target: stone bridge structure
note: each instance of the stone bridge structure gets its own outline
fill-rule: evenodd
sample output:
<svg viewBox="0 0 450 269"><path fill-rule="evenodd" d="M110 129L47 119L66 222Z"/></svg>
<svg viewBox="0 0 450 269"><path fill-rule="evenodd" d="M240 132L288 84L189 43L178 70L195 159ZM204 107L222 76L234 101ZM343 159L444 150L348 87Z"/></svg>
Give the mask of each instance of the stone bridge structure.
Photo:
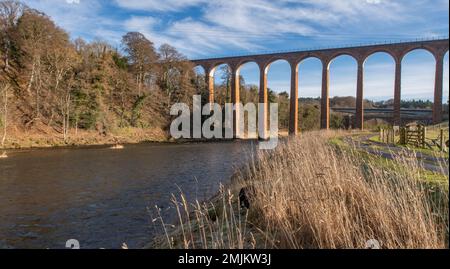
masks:
<svg viewBox="0 0 450 269"><path fill-rule="evenodd" d="M423 49L431 53L436 61L433 116L433 122L438 123L442 122L443 76L444 58L449 48L449 39L440 39L438 40L431 40L386 44L361 46L315 50L255 55L193 60L194 65L204 67L206 84L209 90L209 102L214 103L214 74L217 67L223 64L227 64L231 70L232 75L231 82L231 97L234 104L240 103L240 94L239 83L240 69L245 63L254 62L259 66L260 74L260 84L259 97L260 103L266 104L264 112L259 115L264 115L263 125L267 125L268 98L267 85L267 76L270 65L275 61L284 60L290 64L291 70L291 95L289 133L294 136L298 131L298 98L299 94L298 89L299 79L298 72L300 63L304 60L312 57L320 60L322 64L321 124L322 129L328 129L330 125L329 76L329 68L332 61L339 56L346 55L353 57L357 63L356 118L356 128L364 129L364 109L363 105L364 95L364 62L372 55L379 52L383 52L389 54L395 62L394 110L393 119L394 123L401 124L401 105L402 59L410 52L417 49ZM239 113L235 110L234 124L236 128ZM267 126L260 126L263 130L267 130Z"/></svg>

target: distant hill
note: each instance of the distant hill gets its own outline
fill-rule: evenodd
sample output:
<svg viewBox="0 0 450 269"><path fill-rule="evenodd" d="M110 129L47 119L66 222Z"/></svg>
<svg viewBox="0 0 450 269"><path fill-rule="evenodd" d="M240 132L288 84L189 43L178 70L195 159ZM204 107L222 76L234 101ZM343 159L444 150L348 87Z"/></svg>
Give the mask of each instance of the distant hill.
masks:
<svg viewBox="0 0 450 269"><path fill-rule="evenodd" d="M345 97L336 97L330 98L330 106L336 108L352 108L356 107L356 98L351 96L347 96ZM302 104L306 104L319 105L320 107L321 99L319 98L299 98L299 102ZM374 108L376 107L373 101L365 100L364 103L364 107L367 108Z"/></svg>
<svg viewBox="0 0 450 269"><path fill-rule="evenodd" d="M344 97L336 97L330 98L330 106L333 108L356 108L356 98L352 96L346 96ZM401 108L410 109L433 109L433 102L429 101L419 100L401 100ZM364 102L364 108L368 109L379 108L393 108L394 100L392 99L381 101L373 101L365 99ZM309 104L320 105L320 98L299 98L299 102L305 104ZM448 104L443 104L444 111L448 111Z"/></svg>

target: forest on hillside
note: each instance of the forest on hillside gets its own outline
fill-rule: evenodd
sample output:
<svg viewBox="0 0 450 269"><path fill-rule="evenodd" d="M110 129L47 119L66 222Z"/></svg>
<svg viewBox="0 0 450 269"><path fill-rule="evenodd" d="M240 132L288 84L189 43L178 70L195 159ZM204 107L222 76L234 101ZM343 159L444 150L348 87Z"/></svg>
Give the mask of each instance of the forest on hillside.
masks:
<svg viewBox="0 0 450 269"><path fill-rule="evenodd" d="M80 38L72 40L67 32L59 27L46 14L28 7L18 0L0 0L0 147L20 147L76 144L113 143L117 141L133 142L168 139L168 130L171 122L170 109L172 104L182 102L191 105L193 95L201 94L205 104L208 99L204 76L196 73L193 64L183 55L169 44L164 44L157 48L143 34L136 32L127 33L123 36L120 47L116 48L102 40L87 41ZM230 71L224 69L222 77L216 81L215 90L216 102L222 104L231 101ZM282 102L280 116L282 124L287 126L289 96L283 93L279 95L270 90L270 102ZM242 103L258 102L258 86L248 85L240 78Z"/></svg>
<svg viewBox="0 0 450 269"><path fill-rule="evenodd" d="M137 140L159 140L168 138L167 129L171 121L170 112L171 104L181 102L191 104L193 94L200 94L207 99L204 77L196 74L193 66L184 55L168 44L163 44L158 48L141 33L131 32L123 36L120 48L115 48L103 40L88 42L80 38L72 40L67 32L56 25L46 14L28 7L19 1L11 0L1 0L0 8L0 148L9 142L9 146L20 147L26 137L30 140L50 140L37 142L45 144L58 143L66 144L76 139L85 139L89 136L94 136L96 141L106 136L114 140L125 139L133 134L145 134ZM216 88L218 98L225 102L228 92L229 78L224 78ZM247 90L243 84L243 98L253 100L257 94L254 89Z"/></svg>
<svg viewBox="0 0 450 269"><path fill-rule="evenodd" d="M5 143L8 129L13 133L39 132L49 135L58 134L65 141L69 138L71 131L94 130L100 134L106 135L118 128L130 127L139 128L163 128L169 119L165 116L172 102L187 102L196 90L196 76L190 63L170 45L164 44L156 50L152 42L139 33L128 33L122 38L123 54L104 41L87 42L80 38L72 41L67 33L56 25L48 16L17 1L0 1L0 76L1 108L3 133L1 143Z"/></svg>

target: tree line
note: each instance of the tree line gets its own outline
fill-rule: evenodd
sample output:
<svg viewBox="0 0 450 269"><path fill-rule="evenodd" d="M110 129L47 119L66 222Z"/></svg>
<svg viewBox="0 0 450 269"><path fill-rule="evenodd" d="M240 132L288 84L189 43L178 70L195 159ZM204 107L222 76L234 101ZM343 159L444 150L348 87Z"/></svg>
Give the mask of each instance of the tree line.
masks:
<svg viewBox="0 0 450 269"><path fill-rule="evenodd" d="M195 73L195 66L182 54L168 44L163 44L158 48L140 32L129 32L122 37L120 48L116 48L101 40L87 41L80 38L72 40L67 32L59 27L45 14L29 7L17 0L0 0L0 108L1 148L5 143L8 131L15 130L21 135L38 130L45 133L57 134L64 141L68 140L71 134L78 134L85 130L95 131L104 136L114 134L116 130L123 128L160 129L168 131L171 122L170 109L172 104L182 102L191 105L193 95L200 94L205 104L209 99L204 75ZM223 75L215 84L215 97L217 103L224 104L231 101L231 72L224 66L221 71ZM269 89L269 102L280 102L280 116L281 128L287 128L289 115L289 96L285 93L277 94ZM254 85L247 85L241 76L241 102L259 103L258 87Z"/></svg>
<svg viewBox="0 0 450 269"><path fill-rule="evenodd" d="M101 40L88 42L80 38L72 41L67 32L57 26L46 14L28 7L18 0L0 1L0 126L2 130L1 141L4 145L8 128L31 130L38 127L61 134L64 141L69 137L69 130L96 130L103 135L112 132L117 128L125 127L148 128L166 126L170 120L168 116L171 104L177 102L191 103L192 94L204 94L204 88L191 63L172 46L165 44L155 50L154 44L141 33L131 32L123 36L120 50Z"/></svg>

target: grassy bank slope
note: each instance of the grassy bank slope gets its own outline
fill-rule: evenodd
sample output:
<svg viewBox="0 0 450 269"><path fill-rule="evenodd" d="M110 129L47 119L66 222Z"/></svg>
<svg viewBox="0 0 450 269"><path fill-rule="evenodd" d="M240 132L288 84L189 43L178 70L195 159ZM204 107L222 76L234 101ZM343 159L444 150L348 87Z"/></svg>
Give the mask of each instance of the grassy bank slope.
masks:
<svg viewBox="0 0 450 269"><path fill-rule="evenodd" d="M152 141L153 142L157 142L168 141L168 133L161 128L135 128L129 127L127 128L117 128L112 132L105 134L101 134L97 131L81 130L71 130L70 135L66 140L63 139L61 134L48 128L44 131L40 130L40 131L31 130L27 132L22 130L18 131L12 131L9 136L4 146L4 149L16 149L41 148L75 146L108 145L119 144L129 144Z"/></svg>
<svg viewBox="0 0 450 269"><path fill-rule="evenodd" d="M174 229L167 229L167 234L155 242L151 247L162 248L293 248L297 249L336 248L365 248L368 240L377 239L383 248L448 248L448 173L444 172L448 169L448 163L442 163L443 173L447 175L444 180L429 182L418 160L404 154L398 154L391 166L381 165L378 157L372 157L347 147L343 148L328 141L336 135L332 133L310 133L298 138L290 140L272 152L261 152L248 167L242 169L228 188L222 190L214 199L206 203L187 204L183 198L174 197L174 205L178 209L180 222ZM244 200L248 202L249 209L242 207ZM245 192L240 192L243 187Z"/></svg>

